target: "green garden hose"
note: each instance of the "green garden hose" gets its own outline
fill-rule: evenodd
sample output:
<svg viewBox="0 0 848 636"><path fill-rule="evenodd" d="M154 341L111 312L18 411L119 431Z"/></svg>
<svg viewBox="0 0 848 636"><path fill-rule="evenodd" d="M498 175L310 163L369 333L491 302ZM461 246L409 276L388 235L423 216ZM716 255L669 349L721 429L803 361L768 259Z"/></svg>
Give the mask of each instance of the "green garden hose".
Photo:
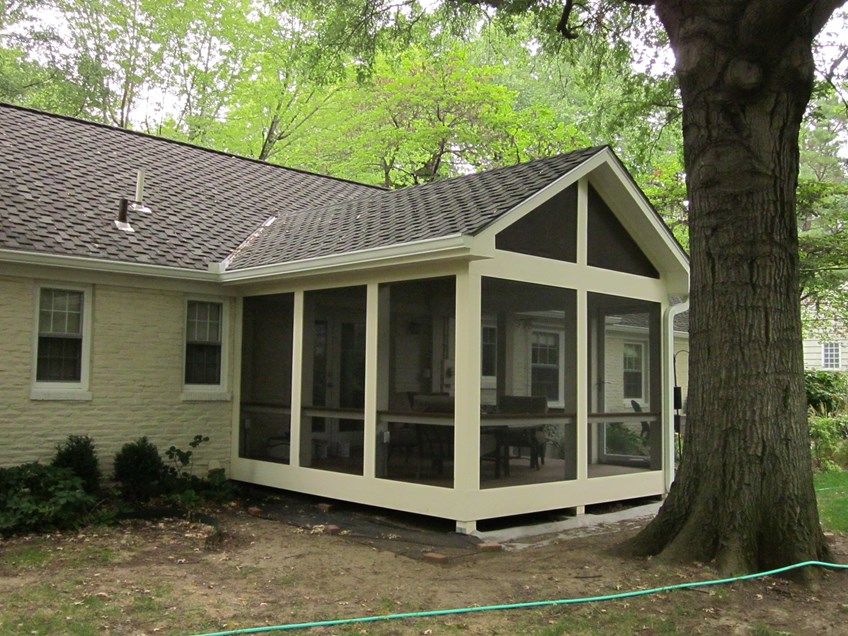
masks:
<svg viewBox="0 0 848 636"><path fill-rule="evenodd" d="M675 590L727 584L739 581L766 577L797 569L814 566L836 569L848 569L848 565L818 561L806 561L762 572L726 578L676 584L641 590L637 590L605 595L493 605L410 612L284 624L271 626L252 627L208 633L197 636L229 636L279 631L284 631L404 619L431 617L481 612L563 605L568 605L615 600L630 598Z"/></svg>

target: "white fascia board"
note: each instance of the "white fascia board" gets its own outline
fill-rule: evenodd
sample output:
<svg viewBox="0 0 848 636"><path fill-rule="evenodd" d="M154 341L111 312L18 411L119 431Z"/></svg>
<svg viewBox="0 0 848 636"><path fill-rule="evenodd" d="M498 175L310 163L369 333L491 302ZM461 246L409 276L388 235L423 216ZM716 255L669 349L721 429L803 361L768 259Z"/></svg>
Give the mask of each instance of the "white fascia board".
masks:
<svg viewBox="0 0 848 636"><path fill-rule="evenodd" d="M252 267L223 272L219 274L221 282L226 283L256 282L274 278L284 278L307 275L328 273L339 270L345 271L413 262L419 260L429 260L470 256L473 237L461 234L454 235L350 252L336 255L324 256L284 263Z"/></svg>
<svg viewBox="0 0 848 636"><path fill-rule="evenodd" d="M635 202L637 202L645 217L651 224L656 233L662 238L669 251L673 254L681 268L689 275L689 262L687 254L672 236L669 229L658 215L651 204L617 156L609 148L605 148L603 152L607 155L609 165Z"/></svg>
<svg viewBox="0 0 848 636"><path fill-rule="evenodd" d="M0 262L51 267L58 267L112 273L137 275L185 280L211 282L219 282L219 274L202 270L117 261L105 259L62 255L4 249L0 249Z"/></svg>

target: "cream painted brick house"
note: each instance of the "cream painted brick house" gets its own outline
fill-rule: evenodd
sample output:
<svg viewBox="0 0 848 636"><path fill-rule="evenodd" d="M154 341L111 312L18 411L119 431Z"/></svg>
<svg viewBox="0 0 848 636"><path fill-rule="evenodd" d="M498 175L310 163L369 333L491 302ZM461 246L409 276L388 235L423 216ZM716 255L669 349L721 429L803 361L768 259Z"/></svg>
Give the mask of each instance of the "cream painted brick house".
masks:
<svg viewBox="0 0 848 636"><path fill-rule="evenodd" d="M184 448L196 433L211 437L197 455L199 468L225 468L232 479L452 519L460 531L473 531L477 520L535 511L664 494L674 477L672 384L686 385L687 257L609 147L601 147L395 191L280 167L193 146L21 108L0 105L0 466L50 458L56 444L70 434L90 434L106 464L123 444L145 434L163 450L173 444Z"/></svg>

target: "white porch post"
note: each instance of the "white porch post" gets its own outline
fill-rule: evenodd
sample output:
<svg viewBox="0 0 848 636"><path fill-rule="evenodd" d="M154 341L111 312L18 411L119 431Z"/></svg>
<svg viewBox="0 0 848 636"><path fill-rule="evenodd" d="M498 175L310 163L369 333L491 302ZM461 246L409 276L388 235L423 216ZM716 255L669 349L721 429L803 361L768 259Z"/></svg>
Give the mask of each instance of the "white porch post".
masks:
<svg viewBox="0 0 848 636"><path fill-rule="evenodd" d="M668 306L663 321L663 344L664 348L662 376L663 386L662 440L663 446L663 469L665 494L667 494L674 479L675 471L674 407L674 321L676 316L688 310L689 306L688 297L679 304Z"/></svg>
<svg viewBox="0 0 848 636"><path fill-rule="evenodd" d="M577 374L575 427L576 425L576 450L577 454L576 469L576 477L579 481L588 479L588 424L589 400L587 380L589 376L588 331L587 298L587 290L577 290L577 296L576 309L577 313L576 328L577 345L576 349L577 357L576 364Z"/></svg>
<svg viewBox="0 0 848 636"><path fill-rule="evenodd" d="M232 355L232 376L231 380L233 409L231 439L230 466L227 472L230 473L241 452L242 427L241 422L241 383L243 312L243 298L239 297L234 300L233 340Z"/></svg>
<svg viewBox="0 0 848 636"><path fill-rule="evenodd" d="M455 418L454 481L455 495L462 501L473 501L473 493L479 491L480 437L480 342L481 316L481 276L473 271L473 265L459 273L456 278L455 378ZM468 532L476 518L476 511L470 509L467 519L456 519L458 531Z"/></svg>
<svg viewBox="0 0 848 636"><path fill-rule="evenodd" d="M292 370L290 430L290 466L295 467L300 467L302 396L303 341L304 331L304 293L301 289L294 292L293 314Z"/></svg>
<svg viewBox="0 0 848 636"><path fill-rule="evenodd" d="M380 324L379 317L379 284L371 281L367 286L366 317L365 362L365 376L363 458L363 469L365 478L374 478L376 473L377 410L378 400L377 392L378 388L378 349Z"/></svg>
<svg viewBox="0 0 848 636"><path fill-rule="evenodd" d="M577 454L576 473L577 480L588 480L588 438L589 430L588 419L589 407L588 380L590 376L589 359L589 334L587 289L578 289L576 300L576 336L577 340L576 353L577 384L576 393L577 398L575 419L576 433L576 450ZM584 177L578 181L577 212L577 243L576 256L578 265L586 267L588 257L588 179ZM583 512L586 508L579 506L578 513Z"/></svg>

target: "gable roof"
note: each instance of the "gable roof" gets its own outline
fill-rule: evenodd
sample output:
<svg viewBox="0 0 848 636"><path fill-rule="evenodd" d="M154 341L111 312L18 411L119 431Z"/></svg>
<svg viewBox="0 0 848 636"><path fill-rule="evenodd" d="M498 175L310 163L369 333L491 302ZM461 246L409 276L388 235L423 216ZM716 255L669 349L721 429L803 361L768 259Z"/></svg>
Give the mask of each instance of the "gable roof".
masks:
<svg viewBox="0 0 848 636"><path fill-rule="evenodd" d="M606 146L578 150L570 153L396 190L352 199L338 204L293 211L285 214L234 254L227 269L240 269L275 264L464 234L474 234L530 196L552 183L602 150Z"/></svg>
<svg viewBox="0 0 848 636"><path fill-rule="evenodd" d="M282 167L153 136L0 103L0 248L202 270L211 262L221 262L270 216L383 191L371 186ZM141 167L147 170L144 200L154 214L131 213L130 221L135 233L119 231L114 224L121 197L133 199L137 172Z"/></svg>
<svg viewBox="0 0 848 636"><path fill-rule="evenodd" d="M605 182L634 228L629 228L665 259L668 269L687 279L686 255L609 146L600 146L394 191L283 167L154 136L0 103L0 257L10 261L64 263L55 257L75 257L73 266L120 271L145 271L157 275L232 281L247 280L382 258L387 254L467 253L474 235L493 231L526 208L534 206L583 171L591 170L593 181ZM137 169L147 169L144 201L153 214L131 213L132 234L121 231L114 225L120 197L133 198Z"/></svg>

